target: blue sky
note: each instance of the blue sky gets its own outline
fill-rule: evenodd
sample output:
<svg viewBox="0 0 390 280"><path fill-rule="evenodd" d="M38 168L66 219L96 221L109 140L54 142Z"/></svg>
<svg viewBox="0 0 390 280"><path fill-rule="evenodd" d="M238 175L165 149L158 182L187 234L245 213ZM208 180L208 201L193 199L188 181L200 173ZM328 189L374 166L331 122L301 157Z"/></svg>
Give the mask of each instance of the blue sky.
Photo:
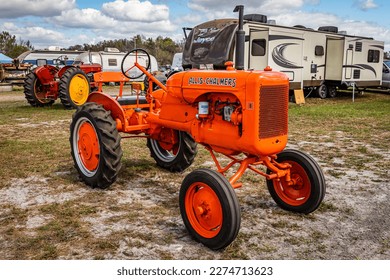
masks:
<svg viewBox="0 0 390 280"><path fill-rule="evenodd" d="M230 0L134 0L95 0L91 1L83 0L2 0L0 4L0 31L7 31L26 41L30 40L35 48L46 48L50 46L67 47L71 45L87 43L94 43L104 40L126 38L131 38L138 34L142 34L146 37L168 36L178 41L183 39L182 27L191 27L205 21L225 17L237 17L232 11L235 5L240 4L245 5L245 12L266 14L269 19L275 19L277 24L290 26L299 24L316 29L320 26L329 25L334 25L350 34L371 37L385 42L385 50L390 52L390 1L386 0L251 0L244 1Z"/></svg>

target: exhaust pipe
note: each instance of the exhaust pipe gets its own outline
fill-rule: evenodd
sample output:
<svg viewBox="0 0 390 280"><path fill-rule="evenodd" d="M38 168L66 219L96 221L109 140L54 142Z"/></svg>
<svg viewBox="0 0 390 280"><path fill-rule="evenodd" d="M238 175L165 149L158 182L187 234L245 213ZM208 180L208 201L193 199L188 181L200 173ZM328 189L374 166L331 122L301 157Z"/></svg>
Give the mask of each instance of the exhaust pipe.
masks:
<svg viewBox="0 0 390 280"><path fill-rule="evenodd" d="M235 68L238 70L244 70L244 58L245 38L245 32L243 29L243 20L244 6L242 5L237 5L234 10L233 12L238 12L239 14L239 22L238 29L236 32L236 43L235 64Z"/></svg>

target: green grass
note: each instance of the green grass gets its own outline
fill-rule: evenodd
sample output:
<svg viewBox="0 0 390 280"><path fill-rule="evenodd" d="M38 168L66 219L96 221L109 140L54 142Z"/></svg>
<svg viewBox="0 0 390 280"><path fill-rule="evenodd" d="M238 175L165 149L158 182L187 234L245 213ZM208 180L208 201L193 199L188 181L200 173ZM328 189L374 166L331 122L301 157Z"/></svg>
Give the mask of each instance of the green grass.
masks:
<svg viewBox="0 0 390 280"><path fill-rule="evenodd" d="M321 242L333 237L312 226L312 223L320 223L321 216L334 215L344 222L356 219L359 211L348 205L339 204L335 198L322 204L315 214L306 216L293 214L277 208L270 198L263 178L249 171L242 179L244 187L236 192L240 200L243 224L247 226L246 231L241 231L234 243L222 252L212 252L193 242L181 223L178 202L178 194L181 182L186 174L172 174L157 167L150 155L145 139L123 139L122 144L124 154L117 182L106 191L92 190L79 181L70 153L69 138L69 126L74 110L65 110L59 102L48 108L32 108L24 99L3 101L0 93L0 190L8 188L15 179L24 179L34 176L47 179L47 183L38 185L48 193L72 194L78 191L77 196L70 196L67 200L35 205L30 205L28 209L9 204L0 205L4 208L0 216L0 235L4 237L0 243L0 258L27 259L89 258L94 259L104 259L108 256L118 257L118 249L125 245L136 250L124 250L119 257L135 258L138 250L154 250L155 256L165 259L177 258L176 254L162 249L183 239L188 240L188 247L184 249L190 259L204 258L239 259L259 258L268 259L278 254L282 246L293 246L300 251L295 257L310 258L321 258L332 251ZM347 175L346 170L359 171L368 169L375 172L378 182L389 182L390 163L380 151L390 151L390 95L370 93L359 95L353 104L350 95L344 94L334 99L308 98L303 106L289 103L289 141L300 149L315 156L322 166L328 167L326 173L327 179L342 181ZM207 151L200 147L195 163L189 170L198 168L211 159ZM31 216L49 217L41 225L27 230L24 226ZM105 226L111 231L107 236L95 237L92 230L93 226ZM352 192L364 193L370 186L365 185L355 189L348 185ZM380 245L384 255L388 251L389 243L388 237ZM251 227L264 223L264 229L259 231ZM350 176L347 181L352 185L358 180ZM336 198L335 190L330 188L331 194ZM15 91L16 96L22 97L23 93ZM88 222L95 219L101 225ZM294 236L285 234L294 231Z"/></svg>

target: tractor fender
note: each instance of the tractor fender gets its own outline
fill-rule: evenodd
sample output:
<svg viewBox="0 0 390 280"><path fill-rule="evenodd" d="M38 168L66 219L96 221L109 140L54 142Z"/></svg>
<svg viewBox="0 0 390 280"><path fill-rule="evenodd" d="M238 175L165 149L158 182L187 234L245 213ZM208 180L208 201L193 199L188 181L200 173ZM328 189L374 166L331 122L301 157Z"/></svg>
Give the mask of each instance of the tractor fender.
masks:
<svg viewBox="0 0 390 280"><path fill-rule="evenodd" d="M56 76L58 72L58 68L55 67L50 65L43 65L45 66L40 66L34 69L34 73L42 84L48 84L51 82L55 81Z"/></svg>
<svg viewBox="0 0 390 280"><path fill-rule="evenodd" d="M64 67L60 69L58 73L58 76L60 79L65 72L67 70L72 67L75 67L73 66L64 66Z"/></svg>
<svg viewBox="0 0 390 280"><path fill-rule="evenodd" d="M101 92L96 91L91 93L88 97L87 102L93 102L99 104L103 106L105 110L110 111L113 118L117 123L117 127L119 131L124 131L125 127L128 125L124 110L123 109L119 103L113 98L109 95L102 92Z"/></svg>

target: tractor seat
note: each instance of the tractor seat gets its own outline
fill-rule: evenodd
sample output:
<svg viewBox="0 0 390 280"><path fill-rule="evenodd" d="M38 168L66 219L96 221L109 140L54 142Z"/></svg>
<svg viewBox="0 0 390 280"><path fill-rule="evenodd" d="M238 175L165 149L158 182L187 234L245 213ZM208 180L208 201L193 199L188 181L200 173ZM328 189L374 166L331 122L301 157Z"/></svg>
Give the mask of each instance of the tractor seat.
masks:
<svg viewBox="0 0 390 280"><path fill-rule="evenodd" d="M136 105L137 103L137 96L124 96L122 97L117 99L118 103L121 105ZM147 101L145 96L139 96L139 104L147 104Z"/></svg>

